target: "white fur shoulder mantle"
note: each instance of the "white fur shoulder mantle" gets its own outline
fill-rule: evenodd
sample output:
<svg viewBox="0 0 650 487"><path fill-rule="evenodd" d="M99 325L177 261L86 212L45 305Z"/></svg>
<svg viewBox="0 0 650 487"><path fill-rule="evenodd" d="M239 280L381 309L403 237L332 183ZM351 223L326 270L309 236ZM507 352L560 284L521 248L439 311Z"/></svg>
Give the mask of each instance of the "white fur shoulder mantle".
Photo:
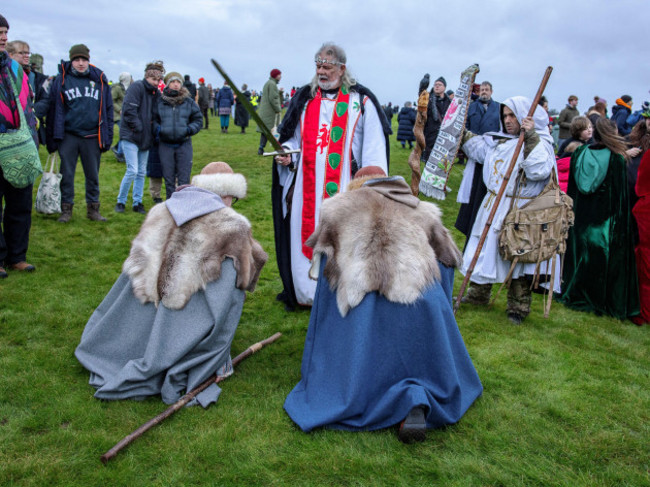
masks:
<svg viewBox="0 0 650 487"><path fill-rule="evenodd" d="M328 279L331 289L337 293L337 304L342 316L361 302L367 292L377 291L393 302L408 304L416 301L429 284L440 279L439 261L448 266L456 267L462 262L462 255L441 220L441 212L435 204L421 201L415 208L397 202L370 188L364 187L335 196L322 203L319 226L306 243L314 249L314 259L310 275L317 275L321 253L328 256L323 275Z"/></svg>
<svg viewBox="0 0 650 487"><path fill-rule="evenodd" d="M130 254L123 266L123 272L129 276L135 296L143 303L152 302L157 305L161 302L170 309L182 309L193 294L220 277L221 263L227 257L232 258L237 274L236 287L243 290L253 291L262 269L268 258L260 244L252 238L251 227L247 219L228 207L192 220L178 227L175 223L165 204L161 203L152 208L132 244Z"/></svg>

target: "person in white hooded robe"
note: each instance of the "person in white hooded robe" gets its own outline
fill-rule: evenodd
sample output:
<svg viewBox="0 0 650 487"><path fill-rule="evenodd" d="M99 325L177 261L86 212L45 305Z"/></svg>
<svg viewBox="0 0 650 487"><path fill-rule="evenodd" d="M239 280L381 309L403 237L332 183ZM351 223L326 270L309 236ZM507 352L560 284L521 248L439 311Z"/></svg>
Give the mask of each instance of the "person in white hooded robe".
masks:
<svg viewBox="0 0 650 487"><path fill-rule="evenodd" d="M553 140L548 131L548 114L538 105L532 118L527 116L532 103L530 99L522 96L516 96L503 101L500 109L501 131L487 133L481 136L476 136L470 132L466 133L463 151L471 158L483 163L483 178L488 190L479 210L465 249L461 273L465 276L477 249L479 241L515 150L521 129L525 131L524 144L517 161L471 276L469 292L461 302L483 305L489 302L492 284L505 282L511 262L502 259L498 250L498 240L502 224L511 206L512 195L517 191L518 175L521 168L526 177L516 204L522 206L540 193L546 185L555 165ZM519 264L515 266L508 294L507 314L510 321L519 325L530 312L531 296L530 278L535 272L535 264ZM541 264L540 274L550 273L550 265L548 261ZM552 285L557 293L559 289L559 278Z"/></svg>

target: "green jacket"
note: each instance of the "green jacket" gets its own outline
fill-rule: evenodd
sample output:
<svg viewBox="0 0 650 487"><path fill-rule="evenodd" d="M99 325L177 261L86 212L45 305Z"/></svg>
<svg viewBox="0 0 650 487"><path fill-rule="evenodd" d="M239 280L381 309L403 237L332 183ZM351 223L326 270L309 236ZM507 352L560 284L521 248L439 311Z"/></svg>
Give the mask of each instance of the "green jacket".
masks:
<svg viewBox="0 0 650 487"><path fill-rule="evenodd" d="M270 77L263 87L261 101L258 108L258 114L266 126L270 131L276 124L276 118L279 122L279 115L281 112L281 103L277 80ZM258 127L258 132L261 132Z"/></svg>
<svg viewBox="0 0 650 487"><path fill-rule="evenodd" d="M119 83L113 83L111 87L111 92L113 103L114 114L114 118L115 124L119 122L121 118L122 107L125 94L125 90L123 84Z"/></svg>
<svg viewBox="0 0 650 487"><path fill-rule="evenodd" d="M576 117L580 115L578 109L571 106L567 105L560 113L559 117L557 121L560 128L559 139L566 139L571 137L570 127L571 125L571 121Z"/></svg>

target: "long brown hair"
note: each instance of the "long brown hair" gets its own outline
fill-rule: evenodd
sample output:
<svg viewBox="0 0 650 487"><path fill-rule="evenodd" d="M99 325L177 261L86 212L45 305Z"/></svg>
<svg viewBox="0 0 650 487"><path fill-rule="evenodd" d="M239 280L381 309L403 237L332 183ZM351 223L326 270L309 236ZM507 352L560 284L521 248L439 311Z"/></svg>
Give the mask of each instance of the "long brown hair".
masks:
<svg viewBox="0 0 650 487"><path fill-rule="evenodd" d="M646 152L650 147L650 133L647 129L646 122L647 119L642 117L640 121L635 125L631 132L629 136L629 145L632 147L640 147L643 152Z"/></svg>
<svg viewBox="0 0 650 487"><path fill-rule="evenodd" d="M628 147L624 138L619 135L616 123L613 121L602 117L597 120L594 135L596 142L602 144L615 154L619 154L627 160L628 158L626 151Z"/></svg>

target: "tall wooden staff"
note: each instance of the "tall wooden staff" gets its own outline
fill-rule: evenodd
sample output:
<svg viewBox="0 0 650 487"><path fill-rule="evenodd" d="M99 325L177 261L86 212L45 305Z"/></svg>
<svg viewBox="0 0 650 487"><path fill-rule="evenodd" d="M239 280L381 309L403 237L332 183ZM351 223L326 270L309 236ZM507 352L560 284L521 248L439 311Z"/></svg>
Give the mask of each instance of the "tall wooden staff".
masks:
<svg viewBox="0 0 650 487"><path fill-rule="evenodd" d="M219 383L227 377L212 376L190 392L185 395L162 413L141 426L133 432L124 438L108 451L100 457L101 461L105 464L119 453L123 449L147 431L178 411L197 395L214 383ZM281 334L279 332L264 340L256 343L234 358L232 362L233 367L237 365L242 361L269 344L280 338Z"/></svg>
<svg viewBox="0 0 650 487"><path fill-rule="evenodd" d="M416 140L416 144L409 157L408 164L412 171L410 188L414 196L419 196L419 187L421 175L421 156L426 144L423 130L427 119L427 111L429 99L429 93L426 88L419 93L417 112L415 125L413 130Z"/></svg>
<svg viewBox="0 0 650 487"><path fill-rule="evenodd" d="M461 286L454 307L454 313L459 309L461 300L476 264L493 221L494 217L506 188L518 158L523 145L525 132L521 131L515 150L515 151L500 188L496 196L491 210L480 238L474 255ZM528 118L533 116L540 99L544 91L553 68L550 65L546 70L543 78L534 99L529 111Z"/></svg>

